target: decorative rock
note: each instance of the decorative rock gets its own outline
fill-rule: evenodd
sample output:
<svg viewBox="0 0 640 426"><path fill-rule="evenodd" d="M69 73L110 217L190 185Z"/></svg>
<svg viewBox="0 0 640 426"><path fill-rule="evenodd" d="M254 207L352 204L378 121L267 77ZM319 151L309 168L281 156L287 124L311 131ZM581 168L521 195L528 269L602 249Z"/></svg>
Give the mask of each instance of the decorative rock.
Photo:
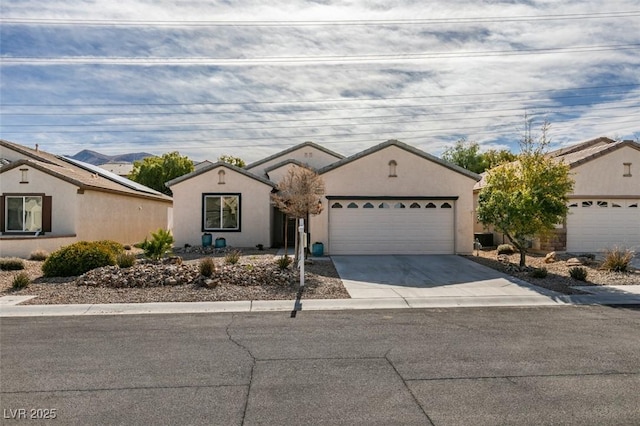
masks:
<svg viewBox="0 0 640 426"><path fill-rule="evenodd" d="M583 263L579 258L573 257L575 258L571 258L566 261L566 265L571 267L574 266L582 266L583 264Z"/></svg>
<svg viewBox="0 0 640 426"><path fill-rule="evenodd" d="M547 263L552 263L556 262L556 252L554 251L549 253L545 256L544 262Z"/></svg>

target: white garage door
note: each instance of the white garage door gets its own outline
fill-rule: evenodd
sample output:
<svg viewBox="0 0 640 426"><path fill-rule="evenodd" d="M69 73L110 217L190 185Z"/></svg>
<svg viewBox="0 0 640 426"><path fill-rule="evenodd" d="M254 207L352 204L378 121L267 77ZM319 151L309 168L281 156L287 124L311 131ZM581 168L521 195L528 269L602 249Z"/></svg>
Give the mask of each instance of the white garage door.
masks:
<svg viewBox="0 0 640 426"><path fill-rule="evenodd" d="M342 254L454 254L454 200L375 200L329 200L329 235L330 253L335 255Z"/></svg>
<svg viewBox="0 0 640 426"><path fill-rule="evenodd" d="M594 199L582 199L571 202L567 219L567 252L591 252L602 251L616 246L636 249L640 248L640 209L638 200Z"/></svg>

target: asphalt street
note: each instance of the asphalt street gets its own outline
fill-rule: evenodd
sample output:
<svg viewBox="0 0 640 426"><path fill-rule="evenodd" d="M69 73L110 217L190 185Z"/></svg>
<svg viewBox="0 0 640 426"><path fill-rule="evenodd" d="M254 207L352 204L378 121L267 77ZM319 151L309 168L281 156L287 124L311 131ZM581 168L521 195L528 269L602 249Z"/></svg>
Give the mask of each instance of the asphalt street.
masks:
<svg viewBox="0 0 640 426"><path fill-rule="evenodd" d="M39 417L38 424L91 425L119 424L296 425L334 424L363 425L424 425L573 424L577 425L640 424L640 310L636 307L568 306L558 307L434 309L320 312L298 312L294 319L287 313L245 313L2 318L0 325L1 412L3 424L20 424Z"/></svg>

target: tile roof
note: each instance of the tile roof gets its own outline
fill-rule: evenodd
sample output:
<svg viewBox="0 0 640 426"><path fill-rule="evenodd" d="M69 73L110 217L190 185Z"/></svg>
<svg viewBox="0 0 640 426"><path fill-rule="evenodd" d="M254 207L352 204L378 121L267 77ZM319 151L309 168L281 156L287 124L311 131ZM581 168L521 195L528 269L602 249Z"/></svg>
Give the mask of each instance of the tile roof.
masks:
<svg viewBox="0 0 640 426"><path fill-rule="evenodd" d="M335 157L337 159L342 159L345 157L343 155L339 154L313 142L308 141L303 143L302 143L286 149L263 159L257 161L246 166L245 167L247 170L274 159L287 154L303 147L308 146L313 147L330 155Z"/></svg>
<svg viewBox="0 0 640 426"><path fill-rule="evenodd" d="M207 164L202 167L197 169L192 172L182 176L176 178L164 184L169 187L202 174L209 172L209 171L219 167L225 167L236 172L248 177L256 180L268 186L275 187L274 183L270 181L244 169L225 162L217 161L219 162Z"/></svg>

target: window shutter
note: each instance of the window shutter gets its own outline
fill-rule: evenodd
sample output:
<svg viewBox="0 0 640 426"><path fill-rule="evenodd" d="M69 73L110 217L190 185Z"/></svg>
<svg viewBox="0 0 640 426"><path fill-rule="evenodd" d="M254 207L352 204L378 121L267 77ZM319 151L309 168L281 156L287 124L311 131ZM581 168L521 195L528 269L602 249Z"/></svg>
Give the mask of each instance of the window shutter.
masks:
<svg viewBox="0 0 640 426"><path fill-rule="evenodd" d="M52 196L43 196L43 205L42 222L43 232L52 232Z"/></svg>
<svg viewBox="0 0 640 426"><path fill-rule="evenodd" d="M5 196L3 195L4 196L0 196L0 232L4 232L5 230Z"/></svg>

